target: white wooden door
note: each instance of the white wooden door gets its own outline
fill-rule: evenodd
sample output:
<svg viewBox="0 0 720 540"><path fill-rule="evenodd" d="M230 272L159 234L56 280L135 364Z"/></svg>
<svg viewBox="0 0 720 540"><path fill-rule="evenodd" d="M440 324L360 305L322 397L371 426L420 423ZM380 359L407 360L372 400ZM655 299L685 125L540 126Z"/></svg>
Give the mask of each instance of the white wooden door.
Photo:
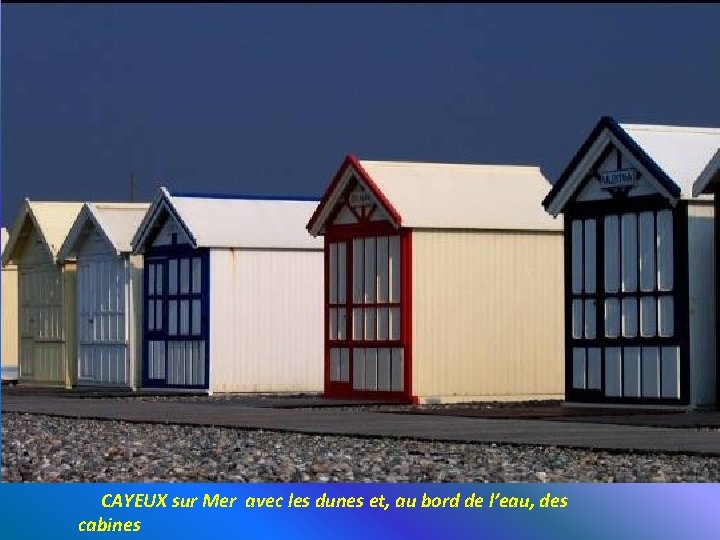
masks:
<svg viewBox="0 0 720 540"><path fill-rule="evenodd" d="M126 261L113 256L106 256L79 260L77 273L78 285L78 373L79 383L93 384L126 385L130 383L127 306L128 272Z"/></svg>

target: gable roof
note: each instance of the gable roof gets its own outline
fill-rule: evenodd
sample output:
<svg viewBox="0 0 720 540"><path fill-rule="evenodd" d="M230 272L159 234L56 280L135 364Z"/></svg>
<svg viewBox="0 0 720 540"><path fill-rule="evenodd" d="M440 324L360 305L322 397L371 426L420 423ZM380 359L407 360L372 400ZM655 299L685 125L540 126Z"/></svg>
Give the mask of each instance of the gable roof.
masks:
<svg viewBox="0 0 720 540"><path fill-rule="evenodd" d="M379 161L358 160L355 156L347 156L327 190L320 204L306 227L315 236L324 233L326 224L355 175L365 184L385 210L396 227L446 229L543 230L562 230L562 223L552 219L542 211L538 203L551 187L538 167L525 166L458 164Z"/></svg>
<svg viewBox="0 0 720 540"><path fill-rule="evenodd" d="M172 216L183 229L195 248L245 248L322 250L323 244L307 234L303 226L317 204L318 199L223 195L215 194L172 194L163 186L145 215L132 240L133 253L141 253L168 216Z"/></svg>
<svg viewBox="0 0 720 540"><path fill-rule="evenodd" d="M87 224L91 224L95 228L105 237L119 255L131 251L131 241L133 236L149 207L149 203L85 203L80 211L58 253L58 260L62 262L71 258L75 257L78 243Z"/></svg>
<svg viewBox="0 0 720 540"><path fill-rule="evenodd" d="M38 233L41 239L53 260L57 262L57 254L78 213L82 207L82 202L56 202L32 201L26 198L21 207L10 233L9 239L2 257L3 266L16 257L16 251L18 247L18 242L23 234L24 224L29 220Z"/></svg>
<svg viewBox="0 0 720 540"><path fill-rule="evenodd" d="M720 147L718 149L710 160L706 165L696 180L693 185L693 195L698 196L704 193L709 193L712 186L716 191L720 185Z"/></svg>
<svg viewBox="0 0 720 540"><path fill-rule="evenodd" d="M583 166L592 149L601 144L604 148L607 142L603 137L610 135L619 141L633 156L658 182L660 190L674 205L680 198L692 198L692 184L720 144L720 128L685 127L658 125L632 124L619 124L611 117L602 117L553 186L552 190L543 201L543 205L552 215L558 215L578 187L582 179L575 177L574 172Z"/></svg>

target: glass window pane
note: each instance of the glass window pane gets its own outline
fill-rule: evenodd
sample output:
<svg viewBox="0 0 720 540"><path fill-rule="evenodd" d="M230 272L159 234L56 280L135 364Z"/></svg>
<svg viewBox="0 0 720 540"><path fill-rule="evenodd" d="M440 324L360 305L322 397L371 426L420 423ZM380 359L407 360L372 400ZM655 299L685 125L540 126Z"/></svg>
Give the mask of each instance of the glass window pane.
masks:
<svg viewBox="0 0 720 540"><path fill-rule="evenodd" d="M168 334L172 336L177 335L177 300L170 300L168 303Z"/></svg>
<svg viewBox="0 0 720 540"><path fill-rule="evenodd" d="M605 216L604 243L605 248L604 253L604 270L605 292L614 293L618 292L620 285L620 252L619 229L619 219L617 215Z"/></svg>
<svg viewBox="0 0 720 540"><path fill-rule="evenodd" d="M188 300L180 300L180 335L189 335L189 308L190 308Z"/></svg>
<svg viewBox="0 0 720 540"><path fill-rule="evenodd" d="M337 259L337 293L338 303L346 303L346 279L347 275L346 270L347 265L346 254L346 245L345 242L338 244Z"/></svg>
<svg viewBox="0 0 720 540"><path fill-rule="evenodd" d="M195 298L192 302L192 335L201 335L201 300Z"/></svg>
<svg viewBox="0 0 720 540"><path fill-rule="evenodd" d="M665 337L672 337L674 334L674 300L672 296L661 296L658 300L658 331L660 336Z"/></svg>
<svg viewBox="0 0 720 540"><path fill-rule="evenodd" d="M337 340L337 308L330 308L329 311L329 317L328 315L329 320L328 325L329 323L329 340Z"/></svg>
<svg viewBox="0 0 720 540"><path fill-rule="evenodd" d="M353 308L353 340L363 340L364 317L362 308Z"/></svg>
<svg viewBox="0 0 720 540"><path fill-rule="evenodd" d="M572 272L572 292L578 294L582 292L583 276L583 245L582 220L573 220L571 227Z"/></svg>
<svg viewBox="0 0 720 540"><path fill-rule="evenodd" d="M163 265L159 264L156 266L155 277L156 275L155 295L163 295Z"/></svg>
<svg viewBox="0 0 720 540"><path fill-rule="evenodd" d="M383 303L388 302L389 286L389 268L388 245L388 237L379 237L377 240L377 303Z"/></svg>
<svg viewBox="0 0 720 540"><path fill-rule="evenodd" d="M574 339L578 339L582 338L583 332L583 301L580 299L573 299L572 304L572 336Z"/></svg>
<svg viewBox="0 0 720 540"><path fill-rule="evenodd" d="M638 332L638 317L637 298L623 298L622 303L622 315L623 337L636 337Z"/></svg>
<svg viewBox="0 0 720 540"><path fill-rule="evenodd" d="M365 308L365 339L371 341L376 339L376 308Z"/></svg>
<svg viewBox="0 0 720 540"><path fill-rule="evenodd" d="M375 238L365 238L365 245L365 303L374 303L376 300L376 278L377 274L376 263L376 251Z"/></svg>
<svg viewBox="0 0 720 540"><path fill-rule="evenodd" d="M155 293L155 264L148 264L148 295L153 296Z"/></svg>
<svg viewBox="0 0 720 540"><path fill-rule="evenodd" d="M359 304L363 302L364 288L364 245L362 239L353 239L353 303Z"/></svg>
<svg viewBox="0 0 720 540"><path fill-rule="evenodd" d="M389 336L391 340L399 340L401 332L401 315L400 308L391 308L390 311L390 336Z"/></svg>
<svg viewBox="0 0 720 540"><path fill-rule="evenodd" d="M594 339L596 336L596 302L593 298L585 301L585 308L584 312L585 322L585 338L590 339Z"/></svg>
<svg viewBox="0 0 720 540"><path fill-rule="evenodd" d="M155 305L156 310L155 319L155 330L162 330L163 326L162 300L156 300Z"/></svg>
<svg viewBox="0 0 720 540"><path fill-rule="evenodd" d="M657 329L657 307L655 298L650 296L645 296L640 299L640 309L641 335L644 337L652 337L656 335Z"/></svg>
<svg viewBox="0 0 720 540"><path fill-rule="evenodd" d="M637 219L635 214L624 214L621 221L622 235L622 290L625 292L633 292L637 290L638 255L637 254Z"/></svg>
<svg viewBox="0 0 720 540"><path fill-rule="evenodd" d="M620 302L618 298L609 298L605 300L605 333L606 337L615 338L620 336L621 322Z"/></svg>
<svg viewBox="0 0 720 540"><path fill-rule="evenodd" d="M337 304L337 243L331 243L329 249L328 285L329 289L329 300L330 304Z"/></svg>
<svg viewBox="0 0 720 540"><path fill-rule="evenodd" d="M195 295L201 293L201 280L202 276L201 263L201 257L194 257L192 260L193 264L192 273L192 291Z"/></svg>
<svg viewBox="0 0 720 540"><path fill-rule="evenodd" d="M190 286L190 260L186 258L180 260L180 294L188 294Z"/></svg>
<svg viewBox="0 0 720 540"><path fill-rule="evenodd" d="M147 319L148 323L147 324L148 330L155 330L155 317L154 300L149 300L148 302L147 315Z"/></svg>
<svg viewBox="0 0 720 540"><path fill-rule="evenodd" d="M389 308L378 308L377 333L377 340L385 340L389 339Z"/></svg>
<svg viewBox="0 0 720 540"><path fill-rule="evenodd" d="M172 259L168 261L168 294L173 295L177 295L177 275L178 271L177 269L178 265L178 261L176 259Z"/></svg>
<svg viewBox="0 0 720 540"><path fill-rule="evenodd" d="M640 289L643 291L654 291L656 287L655 280L656 273L655 262L655 251L656 247L655 236L655 216L654 212L643 212L639 214L639 243L640 255L639 259L640 267Z"/></svg>
<svg viewBox="0 0 720 540"><path fill-rule="evenodd" d="M584 288L586 293L592 293L596 292L596 274L597 270L596 259L596 221L593 219L587 219L584 224Z"/></svg>

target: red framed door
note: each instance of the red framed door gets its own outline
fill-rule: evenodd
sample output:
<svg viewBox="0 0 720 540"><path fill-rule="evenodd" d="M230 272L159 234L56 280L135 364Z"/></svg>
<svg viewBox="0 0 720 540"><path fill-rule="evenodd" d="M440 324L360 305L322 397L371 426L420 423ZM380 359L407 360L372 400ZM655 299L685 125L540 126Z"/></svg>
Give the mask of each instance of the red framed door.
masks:
<svg viewBox="0 0 720 540"><path fill-rule="evenodd" d="M326 235L325 256L326 280L326 359L325 382L326 395L337 397L353 397L386 400L407 400L409 395L409 363L406 342L407 335L403 294L403 241L401 233L386 223L374 223L361 226L336 226Z"/></svg>

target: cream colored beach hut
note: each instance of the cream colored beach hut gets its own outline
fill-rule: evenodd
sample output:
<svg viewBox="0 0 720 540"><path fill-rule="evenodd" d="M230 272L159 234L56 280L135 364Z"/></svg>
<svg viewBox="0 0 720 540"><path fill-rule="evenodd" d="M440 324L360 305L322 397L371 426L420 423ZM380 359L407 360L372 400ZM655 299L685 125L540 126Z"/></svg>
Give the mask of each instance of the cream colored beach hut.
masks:
<svg viewBox="0 0 720 540"><path fill-rule="evenodd" d="M19 295L18 305L20 383L26 383L72 387L76 380L76 363L68 360L74 358L75 344L75 263L58 264L57 253L82 206L80 202L42 202L25 199L10 233L8 243L2 256L3 266L17 266Z"/></svg>
<svg viewBox="0 0 720 540"><path fill-rule="evenodd" d="M18 366L18 288L17 267L13 265L2 266L0 297L1 307L2 345L1 372L2 380L7 381L17 380L19 371ZM1 231L2 252L4 252L9 236L7 229L3 227Z"/></svg>
<svg viewBox="0 0 720 540"><path fill-rule="evenodd" d="M551 187L537 167L366 161L347 156L307 226L312 236L325 236L325 395L421 403L562 398L564 388L562 223L545 216L539 203Z"/></svg>
<svg viewBox="0 0 720 540"><path fill-rule="evenodd" d="M63 264L74 263L76 267L77 285L76 317L77 323L77 348L70 360L77 364L77 386L97 386L137 388L140 382L142 335L142 256L131 254L131 240L149 207L146 203L85 203L82 208L58 254L58 261Z"/></svg>

